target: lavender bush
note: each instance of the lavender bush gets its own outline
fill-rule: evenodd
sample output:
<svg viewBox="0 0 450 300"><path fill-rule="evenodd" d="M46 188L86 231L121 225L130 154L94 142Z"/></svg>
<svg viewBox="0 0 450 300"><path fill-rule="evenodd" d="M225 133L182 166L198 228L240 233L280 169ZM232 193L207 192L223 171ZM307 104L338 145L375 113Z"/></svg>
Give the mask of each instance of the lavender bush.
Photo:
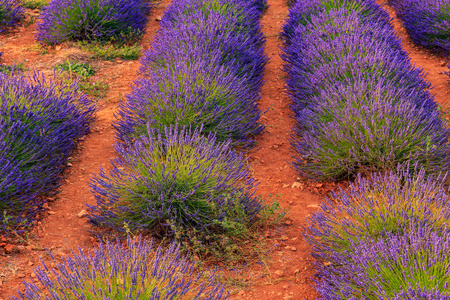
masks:
<svg viewBox="0 0 450 300"><path fill-rule="evenodd" d="M297 26L301 24L304 25L308 24L315 15L324 13L327 14L336 10L342 9L348 12L354 12L361 16L364 21L369 23L376 22L378 26L381 18L382 23L390 23L390 18L387 12L381 9L379 5L377 5L375 1L371 0L312 0L310 1L296 1L294 5L290 8L287 20L283 26L280 38L288 45L290 44Z"/></svg>
<svg viewBox="0 0 450 300"><path fill-rule="evenodd" d="M136 82L137 86L129 96L127 103L122 103L117 124L118 136L121 141L136 137L147 132L147 122L152 127L160 130L166 126L178 124L185 126L197 127L203 124L203 133L214 132L220 142L231 138L236 146L251 146L254 142L252 138L263 130L263 126L258 122L260 111L256 104L260 97L263 71L267 58L263 52L264 39L259 30L259 21L255 9L244 10L235 4L236 9L227 14L213 9L190 13L188 18L184 14L183 3L175 2L168 10L161 22L163 28L155 38L155 45L143 56L141 71L143 78ZM196 0L195 5L204 3Z"/></svg>
<svg viewBox="0 0 450 300"><path fill-rule="evenodd" d="M176 126L165 128L163 133L148 128L148 137L144 136L132 142L115 146L121 157L113 161L114 168L108 176L103 170L92 180L92 189L97 200L97 206L89 206L91 222L102 227L115 229L120 232L143 230L153 230L153 234L162 230L174 234L174 228L185 230L193 230L205 235L214 230L226 230L221 225L230 223L242 226L252 223L263 206L253 194L254 180L250 175L244 159L231 148L229 143L218 143L212 133L205 137L201 135L201 129L192 130Z"/></svg>
<svg viewBox="0 0 450 300"><path fill-rule="evenodd" d="M19 1L15 0L0 0L0 33L11 27L17 26L20 21L24 16L25 9L21 6Z"/></svg>
<svg viewBox="0 0 450 300"><path fill-rule="evenodd" d="M415 0L391 0L390 4L396 9L397 15L403 22L405 28L411 38L417 45L443 52L448 55L450 52L450 0L427 0L423 1Z"/></svg>
<svg viewBox="0 0 450 300"><path fill-rule="evenodd" d="M50 2L48 6L44 7L41 13L37 27L38 32L36 38L40 42L48 44L56 44L68 40L115 41L124 42L136 39L143 33L146 23L146 17L152 5L148 1L142 0L55 0Z"/></svg>
<svg viewBox="0 0 450 300"><path fill-rule="evenodd" d="M422 71L411 66L406 53L402 50L385 13L369 14L360 9L360 1L342 1L342 8L313 9L306 5L301 10L297 4L298 11L312 11L306 20L298 24L283 57L288 64L286 68L289 75L288 90L294 101L293 109L297 123L291 144L300 155L294 158L294 166L302 175L319 180L348 178L360 172L365 173L395 169L397 165L407 162L420 162L429 174L449 169L448 148L448 129L444 125L431 95L427 90L430 85L424 81ZM379 6L370 1L373 12ZM358 4L356 10L351 10L352 3Z"/></svg>
<svg viewBox="0 0 450 300"><path fill-rule="evenodd" d="M142 75L150 76L160 68L169 68L175 64L185 64L192 65L192 60L207 62L211 61L211 65L228 68L251 90L259 92L263 82L262 75L267 58L264 54L264 45L265 39L260 30L259 15L254 9L248 8L237 10L230 14L224 15L214 10L194 12L186 16L184 10L180 9L176 10L177 5L172 5L161 21L162 31L155 37L153 49L146 52L141 60L142 66L140 70Z"/></svg>
<svg viewBox="0 0 450 300"><path fill-rule="evenodd" d="M185 299L212 300L227 299L228 295L221 284L215 283L214 274L202 280L203 274L194 275L194 264L188 258L181 255L178 247L173 244L166 250L159 248L154 252L152 245L140 239L134 240L129 238L126 245L100 244L99 248L85 254L80 248L77 255L72 252L72 257L62 258L62 262L57 263L55 259L56 267L51 269L43 262L43 267L38 267L35 271L36 276L45 289L40 289L34 282L25 282L25 292L19 292L19 298L14 296L13 300L26 299L49 299L110 299L119 300L123 299L144 300L181 300ZM49 294L44 293L46 289Z"/></svg>
<svg viewBox="0 0 450 300"><path fill-rule="evenodd" d="M151 77L140 80L137 86L127 97L128 101L121 103L120 117L118 123L118 133L121 140L146 134L148 126L163 131L164 127L176 124L195 127L203 125L203 134L215 133L218 141L232 139L234 144L249 145L253 142L252 137L263 130L263 126L259 123L260 111L257 106L256 101L258 95L244 87L236 76L225 67L219 68L210 62L194 60L192 66L179 65L175 68L159 69Z"/></svg>
<svg viewBox="0 0 450 300"><path fill-rule="evenodd" d="M437 232L433 227L422 226L415 228L405 228L408 233L401 235L388 233L385 238L374 240L373 239L360 241L352 245L352 251L343 258L342 264L338 267L332 265L321 268L320 275L322 279L317 281L317 289L323 299L362 299L366 300L417 299L447 300L450 296L450 289L449 285L450 277L450 236L448 232Z"/></svg>
<svg viewBox="0 0 450 300"><path fill-rule="evenodd" d="M337 253L353 252L353 242L372 239L376 240L390 234L406 234L403 229L413 226L433 226L440 231L449 226L450 214L447 191L445 187L446 176L427 176L422 169L410 174L407 166L400 166L397 172L379 173L373 173L367 179L359 176L355 182L350 184L349 189L331 193L330 197L321 205L321 211L312 215L308 222L309 224L307 238L313 249L313 256L322 261L328 261L335 262L339 260L332 257Z"/></svg>
<svg viewBox="0 0 450 300"><path fill-rule="evenodd" d="M69 86L60 85L57 81L47 81L39 74L29 78L14 74L0 74L0 222L0 232L24 229L33 223L37 212L44 201L41 196L54 191L61 181L61 175L68 157L74 148L77 139L88 133L95 109L94 105L84 96L78 93L76 84Z"/></svg>

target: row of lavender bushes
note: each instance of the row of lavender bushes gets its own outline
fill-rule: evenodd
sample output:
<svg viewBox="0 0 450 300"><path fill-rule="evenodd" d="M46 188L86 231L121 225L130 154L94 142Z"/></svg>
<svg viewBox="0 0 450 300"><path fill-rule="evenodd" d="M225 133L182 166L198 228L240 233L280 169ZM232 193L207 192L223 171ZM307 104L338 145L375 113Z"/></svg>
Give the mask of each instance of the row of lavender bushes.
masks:
<svg viewBox="0 0 450 300"><path fill-rule="evenodd" d="M412 66L406 52L402 50L400 42L396 37L387 13L372 1L345 0L341 1L314 0L306 2L300 1L291 9L289 20L284 27L282 37L286 43L283 57L286 62L286 70L289 75L287 86L294 103L292 107L297 123L292 143L298 154L294 159L296 169L305 176L318 179L333 179L350 178L356 174L395 169L397 165L410 161L421 163L428 174L449 168L448 130L442 122L437 106L428 90L430 86L423 78L422 71Z"/></svg>
<svg viewBox="0 0 450 300"><path fill-rule="evenodd" d="M356 176L356 180L348 189L333 193L321 206L321 210L310 218L306 237L317 260L316 288L323 299L450 299L449 276L449 237L447 228L449 218L448 179L438 173L448 171L448 130L442 122L433 98L427 90L430 86L423 78L423 71L412 66L393 30L388 14L372 0L314 0L308 2L298 1L292 8L282 35L286 45L284 55L288 75L288 90L294 102L292 106L297 123L292 142L298 153L294 165L301 174L318 179L338 179Z"/></svg>
<svg viewBox="0 0 450 300"><path fill-rule="evenodd" d="M180 239L188 237L203 243L208 236L235 226L241 227L253 222L262 207L254 192L255 183L249 172L246 160L232 146L250 146L253 142L252 136L259 134L264 127L258 123L260 112L255 102L259 99L262 80L262 72L267 59L263 53L264 39L260 31L259 19L261 12L257 2L242 0L180 0L173 2L162 18L160 30L155 37L153 47L144 54L140 71L142 76L136 83L135 87L121 106L117 123L118 141L116 148L121 157L113 161L114 169L108 174L103 171L93 179L92 188L97 200L97 206L89 206L91 222L101 227L109 228L122 233L148 230Z"/></svg>
<svg viewBox="0 0 450 300"><path fill-rule="evenodd" d="M89 220L101 228L120 233L149 233L154 236L163 236L199 249L221 248L217 251L230 252L234 251L227 239L230 231L245 234L245 229L256 220L263 207L260 200L254 195L255 180L251 176L246 160L233 148L253 146L253 137L262 131L263 127L258 121L261 112L255 104L260 96L263 69L267 59L263 53L264 39L260 31L259 20L263 6L258 2L242 0L177 0L172 3L163 16L152 46L141 59L140 78L125 102L121 103L116 124L118 142L115 147L120 156L113 161L113 170L108 173L103 171L92 180L92 188L98 204L89 208ZM210 293L198 299L224 299L228 297L222 285L210 286ZM181 296L183 290L178 289L174 296L186 299Z"/></svg>
<svg viewBox="0 0 450 300"><path fill-rule="evenodd" d="M98 203L89 207L89 220L95 225L114 234L132 234L143 233L199 243L211 243L216 234L222 234L232 229L239 230L253 223L263 208L260 200L254 194L255 180L251 178L246 159L233 148L253 146L253 137L262 131L263 127L258 121L260 112L255 103L259 98L262 81L262 72L267 59L263 53L264 39L260 31L259 18L264 7L264 3L244 0L175 0L166 11L152 48L142 57L141 77L120 108L117 124L118 141L115 147L120 157L112 161L113 168L109 173L103 171L92 180L92 189ZM163 252L159 249L155 255L150 255L150 246L140 240L136 242L128 239L128 246L102 245L93 255L82 253L59 264L56 279L49 279L46 267L37 271L38 278L56 299L74 296L78 298L128 299L227 299L222 285L215 282L214 275L202 281L204 274L193 277L193 265L180 255L179 249L174 246ZM27 283L25 293L21 294L22 299L39 299L43 294L34 283Z"/></svg>
<svg viewBox="0 0 450 300"><path fill-rule="evenodd" d="M18 25L20 21L24 16L25 9L21 6L19 0L0 0L0 33L5 32L8 28L12 28Z"/></svg>
<svg viewBox="0 0 450 300"><path fill-rule="evenodd" d="M393 6L396 11L397 15L403 22L404 27L413 41L418 45L434 50L442 52L448 56L450 53L450 0L390 0L389 4Z"/></svg>
<svg viewBox="0 0 450 300"><path fill-rule="evenodd" d="M94 119L95 104L84 95L78 92L76 83L70 86L65 85L55 80L46 80L42 74L36 73L30 77L25 77L21 74L8 73L0 73L0 227L0 233L7 234L23 232L36 222L37 215L46 201L46 196L51 195L60 184L67 160L76 145L77 140L89 132L89 123Z"/></svg>

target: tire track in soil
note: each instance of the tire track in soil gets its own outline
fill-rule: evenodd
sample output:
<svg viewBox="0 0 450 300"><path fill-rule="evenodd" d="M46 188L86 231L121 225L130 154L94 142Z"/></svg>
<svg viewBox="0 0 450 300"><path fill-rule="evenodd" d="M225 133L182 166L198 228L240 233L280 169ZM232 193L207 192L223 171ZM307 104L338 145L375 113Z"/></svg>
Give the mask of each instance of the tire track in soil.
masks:
<svg viewBox="0 0 450 300"><path fill-rule="evenodd" d="M95 199L89 188L89 183L93 173L98 174L100 166L107 170L111 169L110 160L117 156L114 149L115 137L116 132L113 128L114 113L117 109L120 98L131 90L133 81L137 78L137 72L140 64L138 60L124 62L119 59L115 62L95 60L89 62L100 70L94 76L108 83L110 88L105 98L99 101L99 108L96 121L91 126L91 133L82 139L73 154L70 162L71 166L66 170L64 183L60 188L59 194L49 202L49 209L43 216L37 227L33 231L37 238L30 239L33 243L37 243L50 250L55 257L78 252L78 247L87 251L98 244L89 233L93 228L88 222L86 217L79 217L78 214L85 208L85 204L95 204ZM24 61L26 67L35 68L47 75L52 74L54 66L74 57L83 59L88 56L78 49L63 44L55 49L51 49L48 54L40 55L34 51L27 50L34 43L35 24L9 34L4 40L0 41L0 49L5 50L3 64L13 64L15 59L19 62ZM16 296L18 288L24 292L22 280L38 282L35 277L30 277L34 268L40 265L40 257L48 263L49 257L46 251L38 251L30 246L24 247L19 247L12 248L12 253L0 258L0 275L6 275L0 281L0 300L6 300L10 296ZM159 26L155 17L162 15L165 8L171 1L163 0L158 6L151 11L147 25L146 32L140 42L144 49L149 47ZM26 65L29 60L34 65Z"/></svg>

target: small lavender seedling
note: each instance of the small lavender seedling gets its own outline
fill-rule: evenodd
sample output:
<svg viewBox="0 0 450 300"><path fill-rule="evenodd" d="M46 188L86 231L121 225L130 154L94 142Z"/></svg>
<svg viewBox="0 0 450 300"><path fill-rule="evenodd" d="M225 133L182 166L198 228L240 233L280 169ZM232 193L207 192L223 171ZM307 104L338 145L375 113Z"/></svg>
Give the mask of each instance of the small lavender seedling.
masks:
<svg viewBox="0 0 450 300"><path fill-rule="evenodd" d="M322 261L334 261L333 254L352 252L352 243L358 240L376 239L381 238L387 234L404 234L404 228L411 224L435 226L438 231L450 226L450 211L447 192L445 185L446 176L440 177L427 176L423 170L418 171L417 174L409 174L406 167L400 167L397 172L379 173L372 174L369 178L363 178L359 175L355 182L350 184L349 188L332 194L321 206L321 211L312 215L308 222L307 240L313 247L313 255Z"/></svg>
<svg viewBox="0 0 450 300"><path fill-rule="evenodd" d="M62 257L62 262L59 263L52 257L56 264L56 268L50 268L43 262L43 267L38 267L35 271L36 276L45 289L40 289L34 282L25 282L25 292L19 292L19 298L14 296L13 300L26 299L42 300L59 299L76 299L153 300L188 300L192 299L205 300L212 300L227 299L228 295L224 290L223 285L216 283L214 272L204 280L202 274L194 275L194 263L180 253L179 248L174 243L165 250L159 248L154 252L152 244L140 239L133 240L128 237L126 245L108 243L99 245L99 248L91 252L85 253L79 248L79 254L72 253L71 257Z"/></svg>

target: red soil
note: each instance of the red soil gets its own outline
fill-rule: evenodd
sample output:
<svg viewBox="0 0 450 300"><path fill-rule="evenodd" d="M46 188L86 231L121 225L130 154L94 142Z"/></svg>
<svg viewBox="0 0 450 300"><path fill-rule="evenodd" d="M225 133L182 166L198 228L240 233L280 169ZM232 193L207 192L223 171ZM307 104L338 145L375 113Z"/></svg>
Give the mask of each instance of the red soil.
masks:
<svg viewBox="0 0 450 300"><path fill-rule="evenodd" d="M230 286L231 299L314 299L318 296L311 284L314 269L309 247L302 236L307 216L317 210L318 206L330 189L336 186L332 183L315 183L299 177L290 166L291 156L295 154L289 145L289 136L294 122L289 108L290 100L285 94L284 81L286 74L280 69L283 61L279 58L281 42L277 39L287 15L288 8L283 0L269 0L269 9L262 17L263 31L267 38L266 52L271 58L265 72L265 82L262 99L259 104L262 110L268 112L261 118L267 129L257 140L257 146L249 154L254 177L261 182L257 193L267 199L271 195L279 194L278 199L283 207L289 207L288 221L276 231L267 232L264 237L273 250L265 265L249 267L234 275L243 286ZM40 264L39 259L48 260L47 252L36 249L38 245L51 250L52 254L57 256L69 254L77 248L90 249L96 245L96 240L87 232L93 229L85 217L77 216L87 204L96 203L88 185L92 174L99 172L99 167L110 169L110 160L116 156L113 146L115 133L111 125L120 97L130 91L132 83L137 77L138 61L120 62L91 61L99 70L96 76L109 84L110 88L106 97L99 102L98 120L92 125L93 131L80 144L71 161L72 165L66 173L66 179L56 199L50 199L48 211L33 231L34 237L30 237L28 245L15 243L10 239L0 237L0 300L5 300L9 296L17 295L17 289L23 289L22 280L38 280L30 277L34 268ZM44 56L29 47L37 44L34 39L35 25L4 35L0 35L0 50L5 50L3 63L24 62L25 67L36 69L51 74L55 65L74 57L79 59L88 56L80 50L65 44L51 49ZM436 100L448 111L448 94L450 90L446 75L441 73L447 70L445 60L412 45L400 23L395 19L394 24L414 62L428 73L427 79L435 86ZM150 15L147 31L142 41L145 49L149 46L158 27L157 16L161 16L170 0L164 0Z"/></svg>

